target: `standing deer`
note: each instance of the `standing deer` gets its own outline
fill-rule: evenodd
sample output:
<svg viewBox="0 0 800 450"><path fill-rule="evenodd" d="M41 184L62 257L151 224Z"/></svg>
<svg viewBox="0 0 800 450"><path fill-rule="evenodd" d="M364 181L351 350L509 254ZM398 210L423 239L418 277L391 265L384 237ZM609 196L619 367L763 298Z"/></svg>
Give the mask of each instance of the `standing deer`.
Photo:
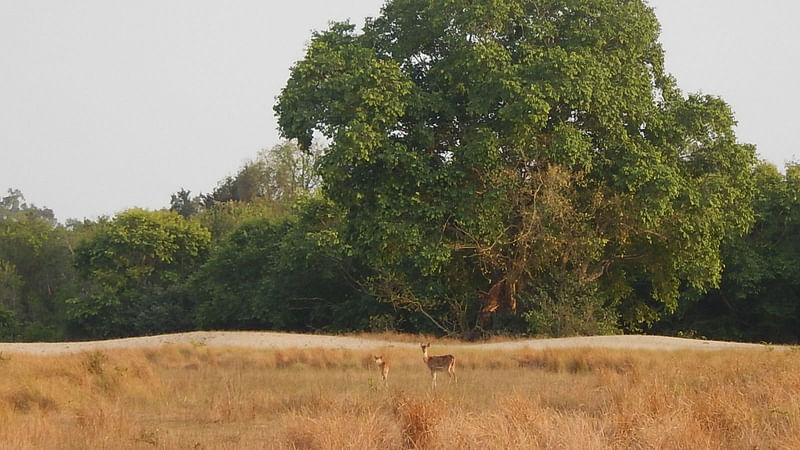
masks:
<svg viewBox="0 0 800 450"><path fill-rule="evenodd" d="M389 363L383 359L383 356L374 355L373 357L375 361L379 368L382 379L384 384L388 385L388 379L387 381L389 370Z"/></svg>
<svg viewBox="0 0 800 450"><path fill-rule="evenodd" d="M452 355L428 356L427 351L428 347L430 347L430 343L424 344L420 343L423 354L423 359L431 372L432 380L432 387L436 388L436 371L447 371L450 382L457 381L456 375L454 370L455 362L455 357Z"/></svg>

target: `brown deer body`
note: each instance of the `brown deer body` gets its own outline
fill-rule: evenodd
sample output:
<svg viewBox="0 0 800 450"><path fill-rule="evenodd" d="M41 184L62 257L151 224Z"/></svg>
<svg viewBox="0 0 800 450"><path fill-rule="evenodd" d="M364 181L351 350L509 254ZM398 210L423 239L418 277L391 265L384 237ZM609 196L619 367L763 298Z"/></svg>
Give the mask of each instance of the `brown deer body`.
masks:
<svg viewBox="0 0 800 450"><path fill-rule="evenodd" d="M432 382L432 387L436 388L436 375L437 371L447 371L450 382L457 381L457 380L454 368L455 364L455 357L452 355L428 356L427 351L430 344L424 344L420 344L423 354L423 359L431 372Z"/></svg>
<svg viewBox="0 0 800 450"><path fill-rule="evenodd" d="M380 370L380 374L384 383L384 384L388 384L389 363L381 356L375 355L373 357Z"/></svg>

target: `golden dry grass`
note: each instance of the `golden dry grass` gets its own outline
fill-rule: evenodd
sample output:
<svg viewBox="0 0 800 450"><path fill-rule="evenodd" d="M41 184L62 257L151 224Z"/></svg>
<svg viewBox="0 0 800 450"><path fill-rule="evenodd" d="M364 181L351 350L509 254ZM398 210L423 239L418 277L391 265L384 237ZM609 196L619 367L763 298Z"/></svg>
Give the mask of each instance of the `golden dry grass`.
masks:
<svg viewBox="0 0 800 450"><path fill-rule="evenodd" d="M0 447L19 449L252 449L256 448L317 449L342 448L519 449L785 449L800 448L800 352L760 350L692 351L630 351L595 349L527 350L499 352L434 345L432 354L455 353L458 384L441 379L437 390L430 390L429 373L418 350L394 347L378 349L392 365L388 386L382 384L371 352L346 350L260 350L171 344L157 349L128 349L58 356L0 355Z"/></svg>

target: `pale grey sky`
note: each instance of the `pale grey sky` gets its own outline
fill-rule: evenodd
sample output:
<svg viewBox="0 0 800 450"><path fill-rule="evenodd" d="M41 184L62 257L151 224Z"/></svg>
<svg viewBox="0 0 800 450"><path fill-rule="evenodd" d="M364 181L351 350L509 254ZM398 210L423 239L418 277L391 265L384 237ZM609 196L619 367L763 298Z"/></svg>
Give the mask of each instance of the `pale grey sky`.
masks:
<svg viewBox="0 0 800 450"><path fill-rule="evenodd" d="M30 203L53 209L58 219L110 216L134 206L152 209L168 206L170 195L183 187L195 194L212 191L218 181L234 172L248 159L279 142L272 106L289 73L290 66L301 57L312 30L326 28L329 21L349 19L360 25L365 16L377 16L384 0L295 0L291 1L237 0L228 2L204 0L0 0L0 190L19 188ZM800 151L794 141L794 109L800 98L793 84L800 48L793 21L800 15L800 2L788 0L650 0L660 20L667 67L684 91L720 95L731 105L739 122L737 135L741 141L757 144L759 155L782 168L786 161L799 159Z"/></svg>

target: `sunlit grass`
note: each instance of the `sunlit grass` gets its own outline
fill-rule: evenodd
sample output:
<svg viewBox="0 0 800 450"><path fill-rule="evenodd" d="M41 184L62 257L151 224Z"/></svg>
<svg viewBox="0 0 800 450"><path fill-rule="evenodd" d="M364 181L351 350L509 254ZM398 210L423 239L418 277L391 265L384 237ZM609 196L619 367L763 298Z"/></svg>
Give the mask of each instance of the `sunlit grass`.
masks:
<svg viewBox="0 0 800 450"><path fill-rule="evenodd" d="M651 448L690 449L800 448L800 352L759 350L713 351L626 351L597 349L529 350L494 352L435 342L431 354L452 353L456 356L457 384L440 378L437 390L431 390L429 373L418 350L407 347L386 347L367 352L338 349L261 350L172 344L156 349L117 350L45 357L11 353L0 359L0 441L5 449L85 449L194 448L217 449L283 448L400 448L465 449L546 448L585 449ZM371 355L381 353L391 364L388 386L384 386Z"/></svg>

